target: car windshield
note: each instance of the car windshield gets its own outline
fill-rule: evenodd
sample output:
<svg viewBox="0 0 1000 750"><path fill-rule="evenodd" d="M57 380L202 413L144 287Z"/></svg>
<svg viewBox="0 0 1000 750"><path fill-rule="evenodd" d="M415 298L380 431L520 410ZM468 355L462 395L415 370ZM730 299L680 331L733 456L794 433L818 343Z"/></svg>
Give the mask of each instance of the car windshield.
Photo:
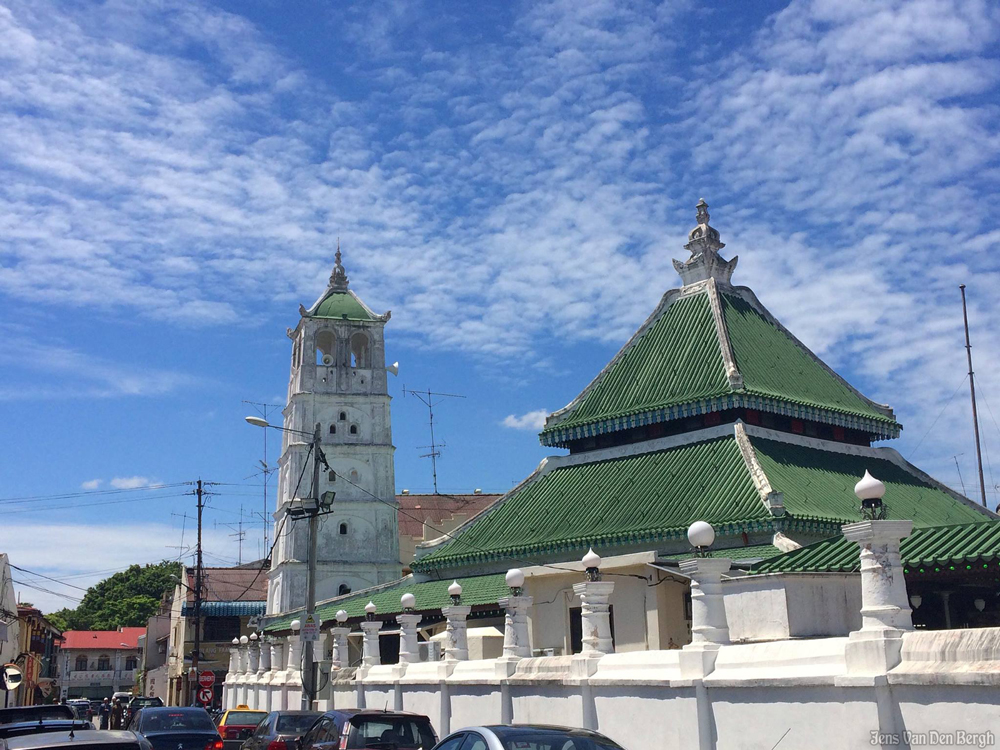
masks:
<svg viewBox="0 0 1000 750"><path fill-rule="evenodd" d="M179 711L163 710L143 711L140 730L141 733L164 731L215 731L215 728L208 714L203 710Z"/></svg>
<svg viewBox="0 0 1000 750"><path fill-rule="evenodd" d="M303 735L312 725L319 716L318 712L308 714L298 714L280 715L277 720L276 731L280 734L286 734Z"/></svg>
<svg viewBox="0 0 1000 750"><path fill-rule="evenodd" d="M225 723L227 726L236 725L252 725L256 726L267 714L263 712L253 711L230 711L225 718Z"/></svg>
<svg viewBox="0 0 1000 750"><path fill-rule="evenodd" d="M411 718L384 716L371 717L362 716L353 718L350 723L357 729L350 734L348 748L352 749L359 748L422 748L429 750L437 743L428 721Z"/></svg>
<svg viewBox="0 0 1000 750"><path fill-rule="evenodd" d="M589 735L549 732L533 734L529 731L500 737L503 747L507 750L622 750L619 745L605 738Z"/></svg>

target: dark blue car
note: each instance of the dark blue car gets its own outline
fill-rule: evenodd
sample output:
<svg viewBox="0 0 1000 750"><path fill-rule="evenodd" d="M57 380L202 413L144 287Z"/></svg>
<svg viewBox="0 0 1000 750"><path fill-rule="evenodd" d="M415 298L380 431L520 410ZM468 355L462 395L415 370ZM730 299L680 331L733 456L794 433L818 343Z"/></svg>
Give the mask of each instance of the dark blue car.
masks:
<svg viewBox="0 0 1000 750"><path fill-rule="evenodd" d="M128 729L145 738L155 750L223 750L223 741L208 713L203 708L191 707L146 707L138 710L131 718Z"/></svg>

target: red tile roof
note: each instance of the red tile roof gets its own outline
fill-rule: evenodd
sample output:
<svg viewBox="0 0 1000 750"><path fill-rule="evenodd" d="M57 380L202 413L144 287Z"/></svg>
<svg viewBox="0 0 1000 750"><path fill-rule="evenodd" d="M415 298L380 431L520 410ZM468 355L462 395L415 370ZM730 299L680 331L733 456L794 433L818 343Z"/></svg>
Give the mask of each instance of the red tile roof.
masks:
<svg viewBox="0 0 1000 750"><path fill-rule="evenodd" d="M119 630L103 631L67 631L63 633L62 649L98 649L105 650L134 649L138 648L138 638L146 633L146 627L126 627Z"/></svg>
<svg viewBox="0 0 1000 750"><path fill-rule="evenodd" d="M466 520L485 509L501 496L497 494L473 494L463 495L441 494L401 494L396 496L400 510L398 521L400 534L415 537L422 537L424 521L437 528L445 519L461 514Z"/></svg>

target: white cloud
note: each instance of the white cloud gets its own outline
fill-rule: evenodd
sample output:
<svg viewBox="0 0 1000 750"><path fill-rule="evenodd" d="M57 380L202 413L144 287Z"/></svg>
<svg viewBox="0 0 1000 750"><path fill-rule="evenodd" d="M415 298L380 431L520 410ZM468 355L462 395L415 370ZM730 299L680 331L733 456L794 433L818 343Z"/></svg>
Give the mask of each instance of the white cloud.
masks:
<svg viewBox="0 0 1000 750"><path fill-rule="evenodd" d="M540 430L544 427L545 421L549 413L547 409L539 409L527 412L519 416L512 414L504 418L501 423L502 426L514 429L536 431Z"/></svg>
<svg viewBox="0 0 1000 750"><path fill-rule="evenodd" d="M116 477L110 480L109 484L116 489L134 489L147 486L152 483L148 478L140 476L133 476L129 477Z"/></svg>
<svg viewBox="0 0 1000 750"><path fill-rule="evenodd" d="M81 483L81 489L86 490L96 490L101 484L103 480L101 479L92 479Z"/></svg>

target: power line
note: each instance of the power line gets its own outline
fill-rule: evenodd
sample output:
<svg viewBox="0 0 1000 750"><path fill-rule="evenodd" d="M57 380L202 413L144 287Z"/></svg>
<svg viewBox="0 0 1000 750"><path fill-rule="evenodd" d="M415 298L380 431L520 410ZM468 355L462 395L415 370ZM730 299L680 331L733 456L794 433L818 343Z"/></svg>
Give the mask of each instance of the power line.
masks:
<svg viewBox="0 0 1000 750"><path fill-rule="evenodd" d="M39 577L53 582L62 585L82 591L86 593L88 589L64 582L64 581L32 571L23 568L8 562L9 566L18 571Z"/></svg>
<svg viewBox="0 0 1000 750"><path fill-rule="evenodd" d="M83 599L71 595L55 591L30 583L12 579L12 582L18 585L24 586L28 588L60 597L79 603Z"/></svg>
<svg viewBox="0 0 1000 750"><path fill-rule="evenodd" d="M171 488L192 484L192 482L177 482L143 486L134 488L120 488L105 490L95 490L47 495L22 496L5 498L0 498L0 503L15 503L35 501L69 499L73 498L147 491Z"/></svg>
<svg viewBox="0 0 1000 750"><path fill-rule="evenodd" d="M42 513L46 511L58 509L67 509L86 508L107 505L138 502L148 500L148 497L139 497L116 500L110 500L91 503L47 506L40 508L23 508L11 510L0 509L0 514L31 513ZM166 499L179 497L183 497L186 493L181 494L161 495L155 497L158 499Z"/></svg>

